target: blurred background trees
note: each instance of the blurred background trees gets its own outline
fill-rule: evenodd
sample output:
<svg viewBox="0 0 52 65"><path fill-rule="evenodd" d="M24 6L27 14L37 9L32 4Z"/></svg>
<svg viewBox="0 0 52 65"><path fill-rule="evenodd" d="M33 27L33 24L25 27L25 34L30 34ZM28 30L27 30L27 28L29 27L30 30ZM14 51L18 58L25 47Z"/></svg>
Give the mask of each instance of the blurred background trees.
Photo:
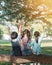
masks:
<svg viewBox="0 0 52 65"><path fill-rule="evenodd" d="M2 34L3 32L0 28L0 39L2 39Z"/></svg>
<svg viewBox="0 0 52 65"><path fill-rule="evenodd" d="M4 23L10 21L8 22L12 22L12 24L18 25L18 21L19 19L24 23L25 21L25 24L24 25L30 29L30 27L34 28L33 25L34 23L34 27L37 23L37 25L42 25L43 28L40 29L47 28L47 30L51 29L52 27L52 0L0 0L0 23L4 22L2 23L6 24ZM40 26L40 27L41 27L42 26Z"/></svg>

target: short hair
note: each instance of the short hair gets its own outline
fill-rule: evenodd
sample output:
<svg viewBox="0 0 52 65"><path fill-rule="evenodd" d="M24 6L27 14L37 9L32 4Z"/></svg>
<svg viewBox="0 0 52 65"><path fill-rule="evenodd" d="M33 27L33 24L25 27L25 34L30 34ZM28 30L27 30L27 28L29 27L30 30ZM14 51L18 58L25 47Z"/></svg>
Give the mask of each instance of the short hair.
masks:
<svg viewBox="0 0 52 65"><path fill-rule="evenodd" d="M28 29L26 29L23 31L22 38L23 38L26 33L28 37L28 39L29 41L31 37L30 32Z"/></svg>
<svg viewBox="0 0 52 65"><path fill-rule="evenodd" d="M18 33L16 32L12 32L11 35L11 39L16 39L18 37Z"/></svg>
<svg viewBox="0 0 52 65"><path fill-rule="evenodd" d="M35 37L39 37L40 35L39 31L35 31L34 34Z"/></svg>

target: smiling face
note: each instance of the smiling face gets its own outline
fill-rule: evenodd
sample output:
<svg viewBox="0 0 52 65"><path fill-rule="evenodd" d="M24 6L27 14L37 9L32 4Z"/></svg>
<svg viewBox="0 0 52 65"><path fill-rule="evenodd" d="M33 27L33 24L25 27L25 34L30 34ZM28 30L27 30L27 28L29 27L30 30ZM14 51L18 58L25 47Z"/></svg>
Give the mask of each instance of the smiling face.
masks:
<svg viewBox="0 0 52 65"><path fill-rule="evenodd" d="M28 42L28 38L27 34L24 34L23 40L25 44L26 43Z"/></svg>
<svg viewBox="0 0 52 65"><path fill-rule="evenodd" d="M35 31L34 34L35 39L38 44L38 39L40 35L41 34L37 31Z"/></svg>
<svg viewBox="0 0 52 65"><path fill-rule="evenodd" d="M16 32L12 32L11 35L11 39L16 39L18 37L18 33Z"/></svg>
<svg viewBox="0 0 52 65"><path fill-rule="evenodd" d="M26 44L30 39L30 31L27 29L26 28L23 32L22 38Z"/></svg>

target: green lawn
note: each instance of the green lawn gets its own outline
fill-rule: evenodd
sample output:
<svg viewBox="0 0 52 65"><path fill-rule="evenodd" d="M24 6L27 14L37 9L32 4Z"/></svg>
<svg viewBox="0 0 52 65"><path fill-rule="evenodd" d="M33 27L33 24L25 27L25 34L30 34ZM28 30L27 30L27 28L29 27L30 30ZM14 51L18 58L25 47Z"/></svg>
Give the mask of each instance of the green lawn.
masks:
<svg viewBox="0 0 52 65"><path fill-rule="evenodd" d="M11 43L8 41L0 41L0 54L6 54L10 55L11 53L11 48L12 50ZM52 55L52 45L51 47L49 46L47 47L41 47L41 54L45 54ZM0 65L13 65L10 63L2 62L4 63L0 63ZM43 65L52 65L52 64L40 64ZM50 40L49 42L45 42L48 43L50 44ZM26 64L29 65L29 63Z"/></svg>
<svg viewBox="0 0 52 65"><path fill-rule="evenodd" d="M2 40L0 40L0 44L10 44L10 41L6 40L8 41Z"/></svg>

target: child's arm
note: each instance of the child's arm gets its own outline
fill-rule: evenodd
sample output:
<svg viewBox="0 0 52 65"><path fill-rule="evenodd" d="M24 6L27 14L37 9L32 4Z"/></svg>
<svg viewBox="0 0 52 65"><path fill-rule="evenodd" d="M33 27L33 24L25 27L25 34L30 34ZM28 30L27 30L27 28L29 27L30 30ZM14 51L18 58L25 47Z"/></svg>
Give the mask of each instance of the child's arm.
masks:
<svg viewBox="0 0 52 65"><path fill-rule="evenodd" d="M18 20L18 32L20 36L24 28L24 25L22 21Z"/></svg>
<svg viewBox="0 0 52 65"><path fill-rule="evenodd" d="M46 33L44 31L40 36L38 42L40 45L41 43L41 42L43 39Z"/></svg>
<svg viewBox="0 0 52 65"><path fill-rule="evenodd" d="M20 41L21 49L23 52L24 48L23 41L21 39Z"/></svg>
<svg viewBox="0 0 52 65"><path fill-rule="evenodd" d="M42 31L38 41L39 43L39 45L46 34L46 30L44 26L43 27L43 33Z"/></svg>
<svg viewBox="0 0 52 65"><path fill-rule="evenodd" d="M44 37L44 33L42 33L39 38L38 43L40 44L42 40Z"/></svg>
<svg viewBox="0 0 52 65"><path fill-rule="evenodd" d="M18 22L18 40L20 40L22 36L24 25L23 24L19 19Z"/></svg>
<svg viewBox="0 0 52 65"><path fill-rule="evenodd" d="M29 44L31 51L32 49L32 53L35 54L35 42L33 38L30 45Z"/></svg>

